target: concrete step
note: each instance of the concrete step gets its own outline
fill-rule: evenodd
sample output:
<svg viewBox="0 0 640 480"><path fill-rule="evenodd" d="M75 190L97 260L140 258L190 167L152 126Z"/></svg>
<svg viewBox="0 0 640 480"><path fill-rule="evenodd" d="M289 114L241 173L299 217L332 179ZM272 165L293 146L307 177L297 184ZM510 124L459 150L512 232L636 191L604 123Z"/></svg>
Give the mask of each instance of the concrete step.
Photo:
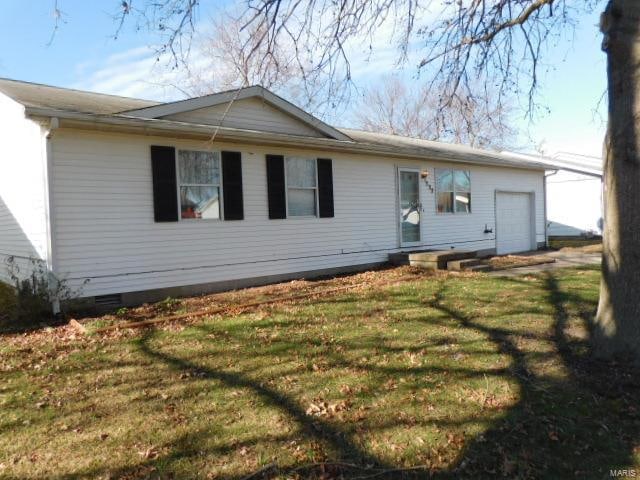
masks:
<svg viewBox="0 0 640 480"><path fill-rule="evenodd" d="M429 261L448 261L474 258L478 252L473 251L459 250L442 250L440 251L411 252L409 255L410 260Z"/></svg>
<svg viewBox="0 0 640 480"><path fill-rule="evenodd" d="M447 269L451 271L461 271L469 269L471 267L476 266L481 264L481 260L475 258L472 259L453 260L447 262Z"/></svg>
<svg viewBox="0 0 640 480"><path fill-rule="evenodd" d="M411 266L427 270L436 270L438 269L437 262L433 262L416 260L409 261Z"/></svg>
<svg viewBox="0 0 640 480"><path fill-rule="evenodd" d="M389 254L389 262L393 265L409 265L431 270L440 269L444 270L447 269L447 263L451 261L473 259L477 252L473 251L459 250L447 250L433 251L426 251L402 252Z"/></svg>
<svg viewBox="0 0 640 480"><path fill-rule="evenodd" d="M447 269L447 263L451 261L469 259L476 257L476 251L452 250L445 250L443 251L419 252L409 254L409 261L410 265L430 269L439 269L443 270Z"/></svg>
<svg viewBox="0 0 640 480"><path fill-rule="evenodd" d="M492 268L488 265L481 264L479 265L472 266L470 267L465 269L465 271L474 272L479 272L490 271L491 269Z"/></svg>
<svg viewBox="0 0 640 480"><path fill-rule="evenodd" d="M403 252L399 253L392 253L388 255L388 260L391 265L398 266L405 265L409 265L409 253L406 253Z"/></svg>

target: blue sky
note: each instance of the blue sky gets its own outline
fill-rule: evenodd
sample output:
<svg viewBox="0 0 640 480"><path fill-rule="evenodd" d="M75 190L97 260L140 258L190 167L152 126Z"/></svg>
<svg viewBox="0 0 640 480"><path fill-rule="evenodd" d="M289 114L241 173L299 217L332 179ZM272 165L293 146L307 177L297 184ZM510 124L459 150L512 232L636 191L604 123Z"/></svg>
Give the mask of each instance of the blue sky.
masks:
<svg viewBox="0 0 640 480"><path fill-rule="evenodd" d="M52 44L48 45L54 27L53 0L3 0L3 13L0 17L0 76L36 82L167 101L179 95L174 89L157 86L158 72L165 67L154 60L152 45L159 40L142 29L138 31L130 24L117 39L112 38L116 28L113 18L120 1L58 0L64 15ZM600 51L601 36L598 31L598 11L590 16L581 19L573 36L546 53L545 62L549 70L540 77L540 101L549 111L540 114L532 121L519 114L516 126L520 133L519 143L530 148L532 144L540 144L547 155L561 151L600 156L605 126L606 105L600 101L606 89L605 55ZM388 72L392 67L388 62L396 56L388 50L367 64L355 62L354 80L371 82L377 72ZM206 20L224 6L222 2L203 2L200 18Z"/></svg>

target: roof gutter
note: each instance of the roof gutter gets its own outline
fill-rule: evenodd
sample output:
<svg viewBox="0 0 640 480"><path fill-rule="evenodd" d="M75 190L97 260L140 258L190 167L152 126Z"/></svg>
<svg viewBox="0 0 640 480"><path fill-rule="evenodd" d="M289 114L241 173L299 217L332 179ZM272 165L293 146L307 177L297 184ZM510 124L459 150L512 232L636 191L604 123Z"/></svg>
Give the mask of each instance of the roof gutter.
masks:
<svg viewBox="0 0 640 480"><path fill-rule="evenodd" d="M304 139L304 147L319 150L366 154L374 154L382 156L423 160L427 159L469 164L477 164L535 170L549 170L548 166L542 163L523 160L513 160L500 158L485 152L465 153L462 160L460 152L452 152L445 149L431 149L419 146L415 149L325 138L306 137L276 133L220 127L217 134L218 139L234 143L251 143L256 145L298 147ZM148 135L167 136L206 140L210 140L216 126L165 120L134 117L123 115L99 115L32 107L26 107L26 114L35 117L57 117L60 121L60 128L73 128L95 130L105 130Z"/></svg>
<svg viewBox="0 0 640 480"><path fill-rule="evenodd" d="M548 170L556 171L560 170L592 177L597 178L602 178L602 170L595 168L588 168L578 165L572 166L572 164L559 161L549 158L543 158L538 162L543 165ZM540 158L527 154L513 153L512 155L527 161L531 158Z"/></svg>
<svg viewBox="0 0 640 480"><path fill-rule="evenodd" d="M555 172L552 175L556 173L560 170L573 173L579 174L596 178L602 178L603 174L595 171L585 170L577 168L567 167L560 165L548 164L546 168Z"/></svg>

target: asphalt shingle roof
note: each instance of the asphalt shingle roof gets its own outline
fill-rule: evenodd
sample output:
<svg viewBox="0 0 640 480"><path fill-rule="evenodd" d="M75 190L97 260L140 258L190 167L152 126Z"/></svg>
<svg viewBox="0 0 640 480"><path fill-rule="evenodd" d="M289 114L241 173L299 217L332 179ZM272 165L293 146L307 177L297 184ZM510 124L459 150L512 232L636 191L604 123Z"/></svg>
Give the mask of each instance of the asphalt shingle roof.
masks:
<svg viewBox="0 0 640 480"><path fill-rule="evenodd" d="M0 91L16 101L27 107L74 113L106 116L127 121L144 121L154 123L156 127L171 127L179 125L183 127L188 124L179 122L163 121L151 118L133 119L128 112L164 104L159 102L84 91L0 78ZM435 159L448 160L453 158L457 161L537 168L543 167L542 158L529 158L505 152L494 152L477 149L466 146L380 133L348 129L338 129L351 140L341 144L346 148L351 144L359 147L381 148L385 151L392 150L398 153ZM195 129L203 125L192 124ZM252 132L250 130L234 129L240 131Z"/></svg>
<svg viewBox="0 0 640 480"><path fill-rule="evenodd" d="M28 107L43 108L95 114L113 114L125 111L158 105L158 102L70 89L0 78L0 91L20 103Z"/></svg>

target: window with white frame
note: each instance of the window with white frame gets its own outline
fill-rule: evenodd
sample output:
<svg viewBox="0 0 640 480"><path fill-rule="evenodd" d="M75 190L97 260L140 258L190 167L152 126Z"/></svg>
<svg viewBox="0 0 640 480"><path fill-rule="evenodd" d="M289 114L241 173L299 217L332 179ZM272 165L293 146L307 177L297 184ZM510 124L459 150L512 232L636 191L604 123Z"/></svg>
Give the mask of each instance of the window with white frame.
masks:
<svg viewBox="0 0 640 480"><path fill-rule="evenodd" d="M440 169L436 169L437 213L471 213L471 197L470 174L469 170Z"/></svg>
<svg viewBox="0 0 640 480"><path fill-rule="evenodd" d="M221 195L221 183L220 156L219 152L214 152L179 150L178 155L178 178L181 219L221 219L220 201Z"/></svg>
<svg viewBox="0 0 640 480"><path fill-rule="evenodd" d="M317 216L317 183L316 160L314 159L297 157L286 157L286 164L287 204L288 212L288 216Z"/></svg>

